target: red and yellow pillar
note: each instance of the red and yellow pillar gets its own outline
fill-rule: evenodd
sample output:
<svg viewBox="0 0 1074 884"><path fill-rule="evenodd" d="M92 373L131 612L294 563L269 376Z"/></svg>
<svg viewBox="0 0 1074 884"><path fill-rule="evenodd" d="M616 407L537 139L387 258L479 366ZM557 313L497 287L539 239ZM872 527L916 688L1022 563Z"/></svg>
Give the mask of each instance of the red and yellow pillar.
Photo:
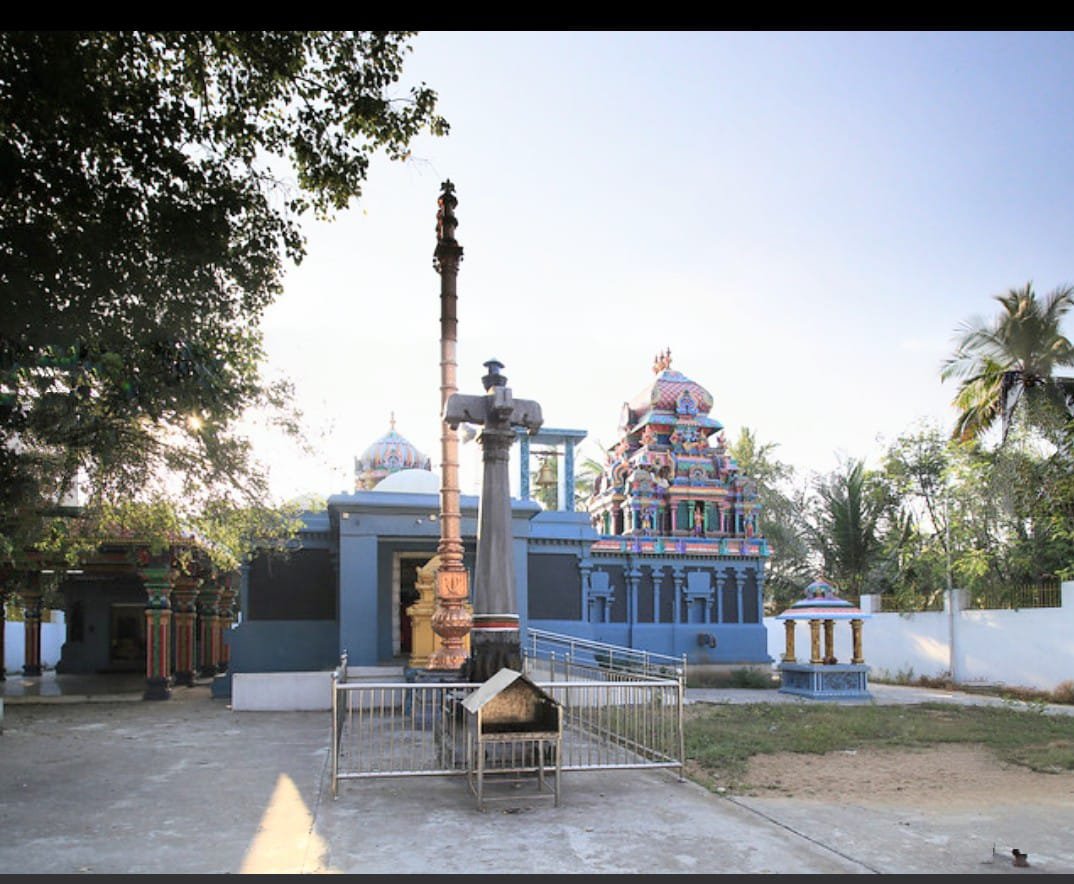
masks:
<svg viewBox="0 0 1074 884"><path fill-rule="evenodd" d="M198 580L196 576L186 573L180 573L175 576L172 591L172 606L174 623L175 655L175 669L173 681L176 685L193 686L195 674L196 630L196 603L198 592Z"/></svg>
<svg viewBox="0 0 1074 884"><path fill-rule="evenodd" d="M176 575L172 565L170 551L154 556L146 548L138 552L138 574L142 579L147 596L146 611L146 690L142 699L151 700L170 699L171 655L170 633L172 615L170 599Z"/></svg>

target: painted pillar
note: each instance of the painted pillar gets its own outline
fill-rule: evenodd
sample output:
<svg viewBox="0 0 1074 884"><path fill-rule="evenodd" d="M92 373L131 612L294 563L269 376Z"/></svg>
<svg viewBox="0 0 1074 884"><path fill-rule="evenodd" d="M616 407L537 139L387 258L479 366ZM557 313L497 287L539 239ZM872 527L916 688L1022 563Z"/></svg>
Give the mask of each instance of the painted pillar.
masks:
<svg viewBox="0 0 1074 884"><path fill-rule="evenodd" d="M661 623L661 608L660 604L661 598L661 589L660 585L663 578L663 568L650 567L650 571L653 594L653 623Z"/></svg>
<svg viewBox="0 0 1074 884"><path fill-rule="evenodd" d="M575 486L574 457L574 443L572 439L564 437L563 441L564 451L563 474L561 478L563 499L561 509L570 512L574 512Z"/></svg>
<svg viewBox="0 0 1074 884"><path fill-rule="evenodd" d="M164 700L170 698L171 654L170 640L171 618L170 598L176 573L173 569L170 551L153 556L146 548L138 552L138 573L142 580L147 594L146 615L146 689L142 699L149 700Z"/></svg>
<svg viewBox="0 0 1074 884"><path fill-rule="evenodd" d="M194 683L195 654L198 618L197 608L198 588L198 579L190 574L177 573L172 586L172 618L175 622L175 674L173 680L175 684L192 687Z"/></svg>
<svg viewBox="0 0 1074 884"><path fill-rule="evenodd" d="M218 624L219 646L217 665L219 671L225 671L228 667L230 656L230 646L223 638L225 632L231 628L234 622L235 614L235 602L238 596L239 589L238 585L239 577L235 572L225 576L221 582L220 599L218 606L219 613Z"/></svg>
<svg viewBox="0 0 1074 884"><path fill-rule="evenodd" d="M824 663L834 659L834 621L827 618L824 622Z"/></svg>
<svg viewBox="0 0 1074 884"><path fill-rule="evenodd" d="M744 585L745 581L744 576L744 572L737 568L735 569L736 585L737 607L736 623L744 623L744 610L743 603Z"/></svg>
<svg viewBox="0 0 1074 884"><path fill-rule="evenodd" d="M23 602L25 640L23 675L33 677L41 675L40 641L41 633L41 601L40 576L39 572L28 573L26 587L19 591Z"/></svg>
<svg viewBox="0 0 1074 884"><path fill-rule="evenodd" d="M216 575L212 575L204 581L197 594L196 607L200 624L198 644L198 673L200 677L211 678L217 674L217 664L219 657L220 635L218 628L218 613L219 589Z"/></svg>
<svg viewBox="0 0 1074 884"><path fill-rule="evenodd" d="M723 594L727 579L726 571L721 570L715 573L716 612L715 619L716 623L724 623L723 600Z"/></svg>
<svg viewBox="0 0 1074 884"><path fill-rule="evenodd" d="M853 654L851 661L852 664L859 664L864 663L862 648L862 625L863 621L860 619L851 619Z"/></svg>
<svg viewBox="0 0 1074 884"><path fill-rule="evenodd" d="M823 662L821 655L820 644L820 621L811 619L809 622L811 641L811 653L810 662L813 664L818 664Z"/></svg>
<svg viewBox="0 0 1074 884"><path fill-rule="evenodd" d="M628 591L627 602L628 646L633 648L633 628L638 618L638 591L641 574L640 569L631 562L625 573Z"/></svg>
<svg viewBox="0 0 1074 884"><path fill-rule="evenodd" d="M519 438L520 446L520 499L525 500L530 499L530 442L527 436L523 435Z"/></svg>
<svg viewBox="0 0 1074 884"><path fill-rule="evenodd" d="M429 669L458 673L469 659L464 640L470 635L473 619L467 607L470 593L468 574L463 564L464 545L461 536L461 515L459 499L458 441L456 426L441 420L441 503L440 518L441 534L437 550L441 563L436 576L436 607L431 619L432 629L442 642L429 661ZM436 231L437 242L434 252L434 268L440 277L440 348L441 410L445 410L449 399L457 392L457 275L463 256L463 249L454 236L458 223L454 210L458 203L452 182L446 179L443 183L438 203Z"/></svg>
<svg viewBox="0 0 1074 884"><path fill-rule="evenodd" d="M676 625L682 622L683 590L683 586L684 578L682 568L674 566L672 571L674 599L673 621Z"/></svg>
<svg viewBox="0 0 1074 884"><path fill-rule="evenodd" d="M785 636L785 650L782 661L791 663L796 662L795 649L795 622L792 618L784 620Z"/></svg>

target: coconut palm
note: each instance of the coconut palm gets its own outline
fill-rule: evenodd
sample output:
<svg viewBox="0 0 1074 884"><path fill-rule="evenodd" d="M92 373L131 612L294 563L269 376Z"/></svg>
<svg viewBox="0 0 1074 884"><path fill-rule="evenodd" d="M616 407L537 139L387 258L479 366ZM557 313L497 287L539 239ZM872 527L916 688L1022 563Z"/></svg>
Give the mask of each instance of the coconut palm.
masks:
<svg viewBox="0 0 1074 884"><path fill-rule="evenodd" d="M964 441L979 438L999 421L1004 442L1017 411L1021 407L1033 417L1043 415L1049 408L1062 407L1067 420L1074 411L1074 378L1053 376L1056 368L1074 366L1074 345L1061 331L1062 320L1074 304L1074 286L1059 287L1040 300L1029 283L1024 287L996 297L1003 308L990 325L977 318L960 326L961 335L955 355L946 361L941 371L941 379L960 378L961 383L953 403L960 413L952 436Z"/></svg>

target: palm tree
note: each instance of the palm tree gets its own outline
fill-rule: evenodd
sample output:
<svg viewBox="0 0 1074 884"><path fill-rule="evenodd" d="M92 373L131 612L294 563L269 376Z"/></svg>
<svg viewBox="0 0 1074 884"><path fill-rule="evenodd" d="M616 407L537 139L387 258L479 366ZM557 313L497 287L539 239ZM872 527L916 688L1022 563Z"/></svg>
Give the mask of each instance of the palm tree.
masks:
<svg viewBox="0 0 1074 884"><path fill-rule="evenodd" d="M999 421L1002 429L1001 441L1005 441L1013 419L1020 406L1033 416L1042 416L1047 409L1058 406L1065 411L1067 420L1074 412L1074 378L1053 376L1055 368L1074 366L1074 345L1061 331L1061 321L1074 304L1074 286L1059 287L1040 300L1029 283L1022 289L1012 289L1005 295L996 296L1003 309L990 325L977 318L960 326L961 335L955 355L946 361L941 371L941 379L958 378L962 380L953 403L960 412L952 436L965 441L979 438Z"/></svg>
<svg viewBox="0 0 1074 884"><path fill-rule="evenodd" d="M887 502L874 477L865 468L864 462L852 459L842 464L841 468L818 482L816 487L817 499L810 522L814 545L821 555L825 572L848 594L858 595L865 590L870 573L882 558L881 522Z"/></svg>

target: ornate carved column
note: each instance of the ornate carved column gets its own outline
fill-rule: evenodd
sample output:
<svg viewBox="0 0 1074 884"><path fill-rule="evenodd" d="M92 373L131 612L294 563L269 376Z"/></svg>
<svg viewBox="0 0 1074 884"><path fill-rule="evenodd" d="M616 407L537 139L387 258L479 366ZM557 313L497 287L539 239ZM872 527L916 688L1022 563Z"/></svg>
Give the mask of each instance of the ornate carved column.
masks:
<svg viewBox="0 0 1074 884"><path fill-rule="evenodd" d="M810 662L813 664L819 664L823 662L821 655L820 642L820 621L812 619L809 622L811 641L811 653Z"/></svg>
<svg viewBox="0 0 1074 884"><path fill-rule="evenodd" d="M219 600L218 576L214 573L206 577L198 591L196 606L200 623L198 647L198 673L200 677L211 678L217 674L217 663L219 656L218 604Z"/></svg>
<svg viewBox="0 0 1074 884"><path fill-rule="evenodd" d="M193 686L195 674L196 606L198 591L198 578L192 573L177 569L172 588L172 605L174 625L175 653L175 670L173 680L175 685Z"/></svg>
<svg viewBox="0 0 1074 884"><path fill-rule="evenodd" d="M41 649L40 645L41 631L42 597L39 572L27 572L24 585L20 590L23 607L25 641L23 675L32 677L41 675Z"/></svg>
<svg viewBox="0 0 1074 884"><path fill-rule="evenodd" d="M231 628L235 617L235 602L238 596L238 584L239 576L235 573L231 573L224 576L220 585L220 598L218 604L219 615L217 622L218 626L217 669L222 672L228 668L230 654L230 646L224 639L224 633Z"/></svg>
<svg viewBox="0 0 1074 884"><path fill-rule="evenodd" d="M461 514L459 505L458 442L456 429L443 420L441 426L441 536L437 551L441 561L436 578L436 608L431 619L432 628L442 643L429 659L429 669L459 672L469 656L463 643L473 623L467 608L469 595L468 576L463 563L463 545L461 537ZM456 391L457 296L456 283L463 250L454 237L458 223L453 212L458 202L454 194L454 185L448 180L443 183L437 211L437 244L434 254L434 267L441 279L440 357L441 373L441 410L445 408L448 400Z"/></svg>
<svg viewBox="0 0 1074 884"><path fill-rule="evenodd" d="M852 664L860 664L864 663L862 647L862 627L863 621L860 619L851 619L851 624L853 647L853 655L851 661Z"/></svg>
<svg viewBox="0 0 1074 884"><path fill-rule="evenodd" d="M791 663L796 662L795 649L795 630L796 622L792 619L787 619L784 621L785 633L785 651L782 660Z"/></svg>
<svg viewBox="0 0 1074 884"><path fill-rule="evenodd" d="M824 643L825 647L824 660L825 664L835 660L834 647L834 621L827 618L824 622Z"/></svg>
<svg viewBox="0 0 1074 884"><path fill-rule="evenodd" d="M715 598L716 602L715 607L715 623L724 623L723 601L724 591L727 580L726 570L714 571L715 583Z"/></svg>
<svg viewBox="0 0 1074 884"><path fill-rule="evenodd" d="M170 550L154 555L145 547L137 551L137 572L142 579L147 596L146 614L146 690L143 696L144 700L164 700L170 698L171 653L170 640L171 615L170 598L176 574L172 561Z"/></svg>

